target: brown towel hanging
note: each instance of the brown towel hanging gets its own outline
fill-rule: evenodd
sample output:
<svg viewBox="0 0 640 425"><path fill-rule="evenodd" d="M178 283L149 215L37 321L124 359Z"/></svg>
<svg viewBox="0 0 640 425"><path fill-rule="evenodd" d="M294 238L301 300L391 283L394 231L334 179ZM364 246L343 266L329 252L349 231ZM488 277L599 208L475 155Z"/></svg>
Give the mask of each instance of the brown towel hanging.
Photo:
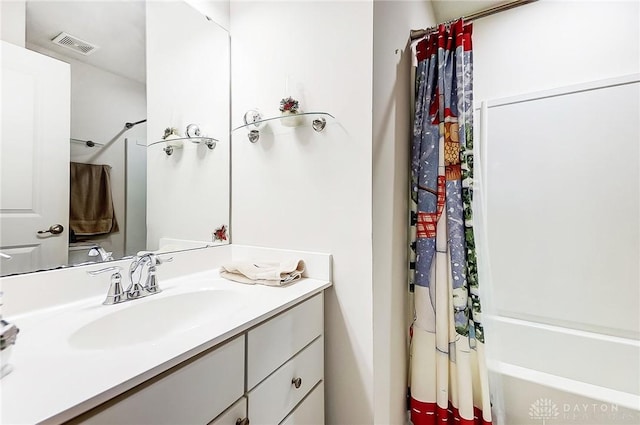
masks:
<svg viewBox="0 0 640 425"><path fill-rule="evenodd" d="M102 165L86 164L71 162L70 171L70 228L79 236L84 236L106 234L119 231L113 204L110 177L110 166Z"/></svg>

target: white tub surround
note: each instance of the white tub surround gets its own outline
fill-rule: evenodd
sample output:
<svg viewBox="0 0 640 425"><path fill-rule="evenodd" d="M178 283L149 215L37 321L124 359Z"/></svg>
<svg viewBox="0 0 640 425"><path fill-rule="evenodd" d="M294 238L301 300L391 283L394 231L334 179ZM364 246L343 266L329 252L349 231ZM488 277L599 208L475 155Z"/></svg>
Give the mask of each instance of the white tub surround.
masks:
<svg viewBox="0 0 640 425"><path fill-rule="evenodd" d="M91 279L85 271L101 268L104 264L3 278L5 317L21 329L10 361L14 370L1 380L1 423L59 423L69 420L121 394L194 356L241 335L253 327L330 287L330 255L295 251L257 249L228 246L172 254L175 260L158 267L159 284L162 293L115 305L101 305L109 284L109 273ZM270 287L259 285L244 285L219 278L217 267L225 261L253 258L271 261L293 256L305 259L308 266L303 279L287 287ZM111 264L128 265L122 260Z"/></svg>

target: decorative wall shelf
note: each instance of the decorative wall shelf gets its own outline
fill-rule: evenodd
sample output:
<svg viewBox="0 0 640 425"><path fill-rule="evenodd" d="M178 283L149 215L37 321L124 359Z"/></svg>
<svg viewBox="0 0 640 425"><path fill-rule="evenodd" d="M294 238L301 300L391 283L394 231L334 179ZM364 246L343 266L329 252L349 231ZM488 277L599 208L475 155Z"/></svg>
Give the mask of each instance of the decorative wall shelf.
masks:
<svg viewBox="0 0 640 425"><path fill-rule="evenodd" d="M175 138L166 140L162 140L154 142L148 145L150 147L162 143L168 144L163 150L169 156L173 154L174 149L181 149L184 141L188 141L195 144L203 144L211 150L215 149L218 140L214 138L208 137L198 136L193 137L189 137Z"/></svg>
<svg viewBox="0 0 640 425"><path fill-rule="evenodd" d="M309 125L317 132L323 131L327 123L335 119L334 115L324 112L302 112L294 115L286 115L264 118L259 111L251 110L245 114L244 118L245 124L231 130L234 132L241 129L248 129L248 138L250 142L254 143L258 141L260 136L260 130L270 122L274 122L278 121L283 125L289 127L301 127Z"/></svg>

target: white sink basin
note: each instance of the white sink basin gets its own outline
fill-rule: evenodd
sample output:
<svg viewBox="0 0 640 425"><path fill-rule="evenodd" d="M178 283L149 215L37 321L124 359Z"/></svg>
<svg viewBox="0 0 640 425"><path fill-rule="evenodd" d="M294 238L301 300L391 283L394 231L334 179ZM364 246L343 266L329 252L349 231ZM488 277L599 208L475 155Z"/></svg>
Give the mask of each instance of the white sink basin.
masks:
<svg viewBox="0 0 640 425"><path fill-rule="evenodd" d="M101 317L81 327L69 337L69 344L75 349L104 349L115 348L153 341L177 332L181 332L210 320L214 315L227 314L241 306L240 302L241 296L236 291L211 289L165 296L161 294L134 301L129 301L130 305Z"/></svg>

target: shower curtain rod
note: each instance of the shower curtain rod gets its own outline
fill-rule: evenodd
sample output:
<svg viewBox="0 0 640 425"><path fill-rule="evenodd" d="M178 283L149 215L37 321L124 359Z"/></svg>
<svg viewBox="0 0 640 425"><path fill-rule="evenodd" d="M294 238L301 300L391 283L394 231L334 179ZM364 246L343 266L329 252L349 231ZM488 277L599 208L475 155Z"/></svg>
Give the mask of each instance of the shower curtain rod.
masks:
<svg viewBox="0 0 640 425"><path fill-rule="evenodd" d="M474 20L495 14L504 11L521 6L538 1L539 0L516 0L511 2L493 7L465 16L442 23L447 24L455 21L461 18L466 22L470 22ZM433 32L437 31L438 25L424 29L418 30L410 30L410 39L413 40L419 39Z"/></svg>

